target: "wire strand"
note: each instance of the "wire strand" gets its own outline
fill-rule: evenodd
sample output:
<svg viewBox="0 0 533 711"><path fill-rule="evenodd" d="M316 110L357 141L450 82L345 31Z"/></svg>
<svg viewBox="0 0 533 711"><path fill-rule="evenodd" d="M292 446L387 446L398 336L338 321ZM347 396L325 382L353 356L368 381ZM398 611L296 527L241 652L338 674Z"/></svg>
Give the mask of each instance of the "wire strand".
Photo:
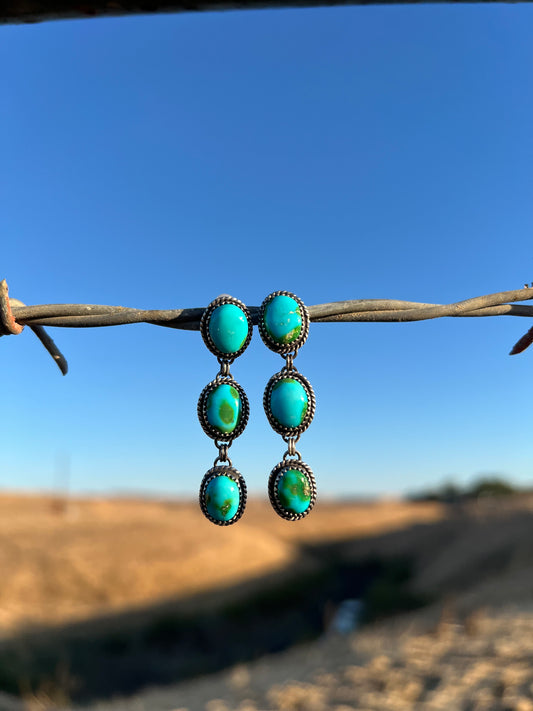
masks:
<svg viewBox="0 0 533 711"><path fill-rule="evenodd" d="M144 323L171 328L189 330L199 330L204 307L160 310L146 310L117 306L86 304L50 304L27 306L17 300L9 297L6 281L0 282L0 336L20 334L25 324L32 329L52 356L64 375L68 368L66 360L53 341L44 330L44 326L74 328L104 327L137 323ZM449 304L435 304L385 299L370 299L341 301L308 306L311 321L320 323L335 322L409 322L448 317L469 317L508 316L533 317L533 306L516 304L515 302L533 300L533 288L526 285L521 289L480 296ZM510 355L522 352L533 342L533 327L513 346ZM248 307L254 324L258 323L259 307Z"/></svg>

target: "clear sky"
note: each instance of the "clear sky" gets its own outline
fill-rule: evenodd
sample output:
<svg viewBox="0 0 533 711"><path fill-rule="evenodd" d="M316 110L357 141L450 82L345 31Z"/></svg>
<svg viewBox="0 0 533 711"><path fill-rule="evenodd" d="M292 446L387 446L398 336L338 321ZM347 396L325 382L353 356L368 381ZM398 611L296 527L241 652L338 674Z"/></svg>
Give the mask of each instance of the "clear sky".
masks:
<svg viewBox="0 0 533 711"><path fill-rule="evenodd" d="M518 287L533 280L533 4L478 4L293 9L136 17L0 27L0 277L8 280L11 295L27 303L97 303L149 308L203 307L220 293L230 293L253 306L277 288L293 291L309 304L352 298L390 298L442 303ZM532 325L527 319L451 319L409 324L314 324L296 363L313 384L317 397L316 418L299 443L304 460L315 470L320 493L361 495L412 490L451 478L460 483L494 471L522 484L533 484L531 406L533 351L509 358L510 347ZM51 488L60 481L63 462L70 457L73 491L136 491L194 495L217 452L195 417L198 394L217 372L217 362L204 346L199 333L138 325L98 329L49 329L70 362L65 379L30 331L0 340L2 427L0 486L20 489ZM262 408L262 389L283 360L265 348L255 331L250 348L231 368L250 398L251 422L232 448L232 459L254 493L265 492L268 474L284 452L283 442L269 427Z"/></svg>

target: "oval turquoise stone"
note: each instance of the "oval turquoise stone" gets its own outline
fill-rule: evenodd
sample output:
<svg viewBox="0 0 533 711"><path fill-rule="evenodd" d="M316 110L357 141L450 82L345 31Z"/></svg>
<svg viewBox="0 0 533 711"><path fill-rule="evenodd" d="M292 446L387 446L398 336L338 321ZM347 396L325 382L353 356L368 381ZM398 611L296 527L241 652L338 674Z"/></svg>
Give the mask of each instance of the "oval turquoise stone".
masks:
<svg viewBox="0 0 533 711"><path fill-rule="evenodd" d="M237 389L230 384L224 383L215 387L209 394L207 400L207 419L210 425L218 430L222 433L229 433L233 432L239 423L242 412L242 404L240 395Z"/></svg>
<svg viewBox="0 0 533 711"><path fill-rule="evenodd" d="M205 492L205 502L206 508L211 517L219 521L229 521L234 517L238 510L240 502L240 493L238 485L234 480L227 476L221 475L211 480L207 486Z"/></svg>
<svg viewBox="0 0 533 711"><path fill-rule="evenodd" d="M306 390L300 382L292 378L284 378L276 383L272 389L270 397L270 410L274 419L283 426L288 428L297 427L302 424L306 415L308 407L308 396Z"/></svg>
<svg viewBox="0 0 533 711"><path fill-rule="evenodd" d="M294 469L285 471L280 477L277 488L279 500L284 509L292 513L299 514L305 512L310 505L312 492L310 483L307 477L303 472Z"/></svg>
<svg viewBox="0 0 533 711"><path fill-rule="evenodd" d="M302 317L299 304L291 297L284 295L279 295L272 298L265 307L263 321L266 331L276 343L283 344L289 344L296 340L300 335L302 327Z"/></svg>
<svg viewBox="0 0 533 711"><path fill-rule="evenodd" d="M209 323L209 331L211 338L217 349L223 353L228 354L236 353L241 348L245 341L248 334L248 321L244 312L236 304L222 304L215 309L211 315Z"/></svg>

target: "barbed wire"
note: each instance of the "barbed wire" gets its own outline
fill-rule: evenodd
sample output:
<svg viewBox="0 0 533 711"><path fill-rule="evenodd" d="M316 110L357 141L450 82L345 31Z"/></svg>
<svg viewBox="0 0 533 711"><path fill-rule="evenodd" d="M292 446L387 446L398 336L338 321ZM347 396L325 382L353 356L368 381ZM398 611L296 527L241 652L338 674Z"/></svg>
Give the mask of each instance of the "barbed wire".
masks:
<svg viewBox="0 0 533 711"><path fill-rule="evenodd" d="M137 323L144 323L171 328L189 330L199 330L204 307L160 310L146 310L117 306L86 304L51 304L28 306L16 299L9 298L7 282L0 281L0 335L19 335L26 325L33 331L53 358L64 375L68 372L67 361L45 330L43 326L73 328L104 327ZM341 301L308 306L311 321L320 323L333 322L411 322L446 317L465 317L512 316L533 317L533 306L519 305L514 302L533 300L533 286L526 285L521 289L501 292L472 298L449 304L435 304L385 299L369 299ZM510 355L521 353L533 342L533 327L512 348ZM254 324L258 322L259 306L250 306L249 310Z"/></svg>

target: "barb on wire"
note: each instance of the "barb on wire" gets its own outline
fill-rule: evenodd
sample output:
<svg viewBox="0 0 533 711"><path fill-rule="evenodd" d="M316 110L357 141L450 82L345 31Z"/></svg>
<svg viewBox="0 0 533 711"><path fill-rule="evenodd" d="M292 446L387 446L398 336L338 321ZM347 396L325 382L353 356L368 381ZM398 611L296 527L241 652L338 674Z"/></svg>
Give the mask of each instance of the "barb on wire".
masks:
<svg viewBox="0 0 533 711"><path fill-rule="evenodd" d="M0 336L7 335L19 335L22 331L25 325L17 322L12 313L12 308L24 308L26 304L16 299L10 299L8 295L8 287L6 281L2 280L0 283ZM29 327L38 338L57 364L62 374L66 375L68 371L68 365L66 359L57 347L53 340L41 325L28 324Z"/></svg>
<svg viewBox="0 0 533 711"><path fill-rule="evenodd" d="M64 374L68 371L66 361L52 340L44 330L43 326L64 327L101 327L139 323L145 323L172 328L198 331L204 308L194 308L159 310L145 310L116 306L76 304L53 304L26 306L19 301L8 297L7 285L4 279L0 284L0 336L20 333L25 324L31 328L41 340ZM384 299L349 300L308 306L311 322L408 322L447 317L481 317L507 315L512 316L533 317L533 306L516 304L515 302L533 300L533 287L526 286L521 289L485 295L450 304L433 304ZM533 343L533 328L515 344L510 353L512 355L522 352ZM258 322L259 307L249 307L254 325Z"/></svg>

